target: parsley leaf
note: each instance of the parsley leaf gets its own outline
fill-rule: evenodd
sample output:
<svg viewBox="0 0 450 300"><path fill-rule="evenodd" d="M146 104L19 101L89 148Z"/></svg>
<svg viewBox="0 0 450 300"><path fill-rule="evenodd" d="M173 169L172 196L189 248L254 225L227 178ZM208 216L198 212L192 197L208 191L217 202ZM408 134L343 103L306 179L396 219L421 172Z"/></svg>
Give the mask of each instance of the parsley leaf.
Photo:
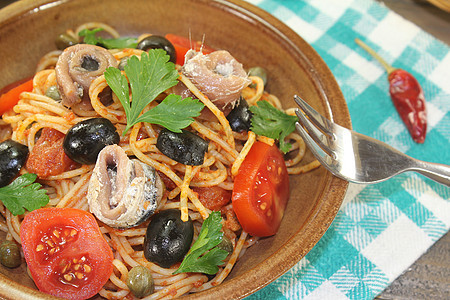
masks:
<svg viewBox="0 0 450 300"><path fill-rule="evenodd" d="M159 105L145 113L136 120L139 122L146 122L161 125L173 132L181 132L180 129L189 126L194 121L193 117L199 115L199 111L203 109L204 105L197 99L193 99L190 97L183 99L180 95L171 94L166 97Z"/></svg>
<svg viewBox="0 0 450 300"><path fill-rule="evenodd" d="M41 189L41 184L32 182L36 181L37 175L32 173L26 173L17 178L10 184L1 188L0 189L0 199L8 210L15 216L20 215L25 213L25 209L32 211L45 206L50 201L45 189Z"/></svg>
<svg viewBox="0 0 450 300"><path fill-rule="evenodd" d="M285 142L284 138L295 130L295 124L297 121L297 117L289 115L275 108L268 101L258 101L258 106L250 106L250 110L253 114L251 121L251 129L254 133L274 139L278 139L280 144L280 150L286 154L289 150L291 145Z"/></svg>
<svg viewBox="0 0 450 300"><path fill-rule="evenodd" d="M220 212L214 210L204 222L197 240L194 243L182 262L180 266L174 273L174 274L186 272L198 272L208 274L216 274L218 271L218 265L221 265L228 254L228 251L218 248L217 246L222 241L223 233L221 230L222 226L221 221L222 220Z"/></svg>
<svg viewBox="0 0 450 300"><path fill-rule="evenodd" d="M167 96L159 105L139 116L143 109L150 103L160 94L169 88L177 84L178 73L173 63L169 62L169 57L163 49L152 49L147 52L142 53L140 61L136 56L130 57L124 69L130 83L132 99L130 102L128 82L126 77L116 68L109 67L104 74L106 81L116 95L123 106L127 117L127 124L124 134L134 125L140 122L147 122L163 126L174 132L179 132L193 122L193 118L199 115L204 105L200 102L189 97L182 100L181 97L174 95Z"/></svg>
<svg viewBox="0 0 450 300"><path fill-rule="evenodd" d="M84 29L79 32L79 36L84 37L83 42L87 44L98 45L105 47L109 49L136 48L137 44L137 38L131 37L127 37L113 38L107 39L100 37L96 37L96 33L105 30L102 28L96 28L92 30Z"/></svg>

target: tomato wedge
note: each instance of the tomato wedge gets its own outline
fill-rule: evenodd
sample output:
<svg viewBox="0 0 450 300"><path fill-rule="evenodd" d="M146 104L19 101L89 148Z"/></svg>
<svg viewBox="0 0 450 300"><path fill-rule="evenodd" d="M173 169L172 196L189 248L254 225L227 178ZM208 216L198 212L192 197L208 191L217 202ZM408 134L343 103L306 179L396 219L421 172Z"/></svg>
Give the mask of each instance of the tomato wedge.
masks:
<svg viewBox="0 0 450 300"><path fill-rule="evenodd" d="M19 95L23 92L31 92L33 88L33 80L28 78L23 80L22 80L9 85L3 88L0 93L1 94L0 99L0 115L2 115L7 111L14 107L19 100Z"/></svg>
<svg viewBox="0 0 450 300"><path fill-rule="evenodd" d="M24 255L33 280L40 291L56 296L69 299L87 299L98 293L109 278L113 270L113 252L103 237L96 220L92 214L82 210L71 208L43 208L30 212L24 219L21 225L20 234Z"/></svg>
<svg viewBox="0 0 450 300"><path fill-rule="evenodd" d="M202 43L198 41L192 41L187 38L173 34L166 34L164 37L172 43L175 49L177 55L176 64L180 65L184 65L185 57L186 53L191 49L199 52L201 48L203 54L208 54L214 51L214 49L205 45L202 46Z"/></svg>
<svg viewBox="0 0 450 300"><path fill-rule="evenodd" d="M234 181L234 187L232 195L232 202L235 213L243 229L250 234L258 237L270 236L276 233L280 225L289 196L289 178L283 156L275 144L271 146L265 143L258 141L253 145L239 169L239 171Z"/></svg>

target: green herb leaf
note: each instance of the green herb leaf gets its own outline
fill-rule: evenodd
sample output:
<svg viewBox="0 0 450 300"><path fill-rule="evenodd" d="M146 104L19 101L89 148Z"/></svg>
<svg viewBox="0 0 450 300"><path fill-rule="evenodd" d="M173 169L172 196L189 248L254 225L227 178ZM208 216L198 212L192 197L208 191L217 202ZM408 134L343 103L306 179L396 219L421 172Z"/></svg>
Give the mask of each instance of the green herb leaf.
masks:
<svg viewBox="0 0 450 300"><path fill-rule="evenodd" d="M285 142L285 137L295 130L295 124L297 121L297 117L288 115L272 106L268 101L258 101L258 106L250 106L250 110L253 114L251 121L251 129L254 133L278 140L280 145L280 150L285 153L289 151L291 144Z"/></svg>
<svg viewBox="0 0 450 300"><path fill-rule="evenodd" d="M79 36L84 37L83 42L87 44L98 45L105 47L109 49L136 48L137 44L137 38L131 37L125 37L105 39L105 38L95 36L97 33L104 30L103 28L96 28L92 30L84 29L79 32Z"/></svg>
<svg viewBox="0 0 450 300"><path fill-rule="evenodd" d="M182 132L181 129L187 127L194 121L193 117L197 117L205 105L196 99L194 100L190 97L183 99L178 95L171 94L166 97L159 105L140 116L137 120L139 122L146 122L163 126L173 132Z"/></svg>
<svg viewBox="0 0 450 300"><path fill-rule="evenodd" d="M29 211L35 210L44 206L50 201L45 189L41 189L41 184L32 182L36 181L37 175L32 173L26 173L17 178L10 184L1 188L0 189L0 199L8 210L15 216L20 215L25 213L25 209Z"/></svg>
<svg viewBox="0 0 450 300"><path fill-rule="evenodd" d="M198 272L208 274L214 274L218 272L218 266L223 264L224 259L228 256L228 252L216 246L222 241L223 236L221 220L222 220L220 212L214 210L204 222L197 240L194 243L182 262L180 266L174 273L174 274L186 272Z"/></svg>
<svg viewBox="0 0 450 300"><path fill-rule="evenodd" d="M123 106L127 117L127 124L124 134L134 125L140 122L147 122L164 126L168 129L175 132L179 132L193 122L193 118L199 115L204 105L197 100L193 100L191 97L181 100L181 97L170 95L163 100L159 105L140 116L139 116L145 107L150 103L160 94L169 88L177 84L178 73L173 63L169 62L169 57L165 51L161 49L151 49L146 53L142 53L140 61L135 55L129 58L124 70L130 84L132 101L130 101L128 83L126 78L117 68L108 68L104 73L106 81L116 95Z"/></svg>

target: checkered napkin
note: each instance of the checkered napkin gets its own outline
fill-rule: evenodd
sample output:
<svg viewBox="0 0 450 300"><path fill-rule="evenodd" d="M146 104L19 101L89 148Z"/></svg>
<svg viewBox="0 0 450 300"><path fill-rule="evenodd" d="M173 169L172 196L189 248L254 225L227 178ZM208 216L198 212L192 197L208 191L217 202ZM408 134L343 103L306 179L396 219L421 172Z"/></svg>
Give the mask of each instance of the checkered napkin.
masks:
<svg viewBox="0 0 450 300"><path fill-rule="evenodd" d="M312 0L308 1L292 0L248 0L282 20L308 42L325 61L337 79L348 105L354 130L383 141L415 158L427 161L450 164L450 58L449 47L373 0ZM250 299L373 299L413 263L435 242L450 229L450 189L415 173L404 173L382 183L370 185L350 185L344 203L331 226L324 236L306 257L285 274L266 287L247 298ZM424 144L414 143L394 107L388 92L387 74L380 64L353 42L357 36L372 47L394 67L406 69L416 77L422 86L427 103L428 119L428 133Z"/></svg>

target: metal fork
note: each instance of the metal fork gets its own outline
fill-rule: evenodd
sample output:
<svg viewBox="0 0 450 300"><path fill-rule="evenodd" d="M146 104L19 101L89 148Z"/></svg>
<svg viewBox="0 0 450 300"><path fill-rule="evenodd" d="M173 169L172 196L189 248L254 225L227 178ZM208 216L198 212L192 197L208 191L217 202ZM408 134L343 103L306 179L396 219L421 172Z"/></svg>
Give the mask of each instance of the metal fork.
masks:
<svg viewBox="0 0 450 300"><path fill-rule="evenodd" d="M334 175L345 180L356 183L373 183L380 182L406 171L415 171L439 183L450 186L450 166L418 160L408 156L383 142L337 125L321 115L297 95L293 97L300 108L295 110L299 120L296 124L297 130L318 161Z"/></svg>

